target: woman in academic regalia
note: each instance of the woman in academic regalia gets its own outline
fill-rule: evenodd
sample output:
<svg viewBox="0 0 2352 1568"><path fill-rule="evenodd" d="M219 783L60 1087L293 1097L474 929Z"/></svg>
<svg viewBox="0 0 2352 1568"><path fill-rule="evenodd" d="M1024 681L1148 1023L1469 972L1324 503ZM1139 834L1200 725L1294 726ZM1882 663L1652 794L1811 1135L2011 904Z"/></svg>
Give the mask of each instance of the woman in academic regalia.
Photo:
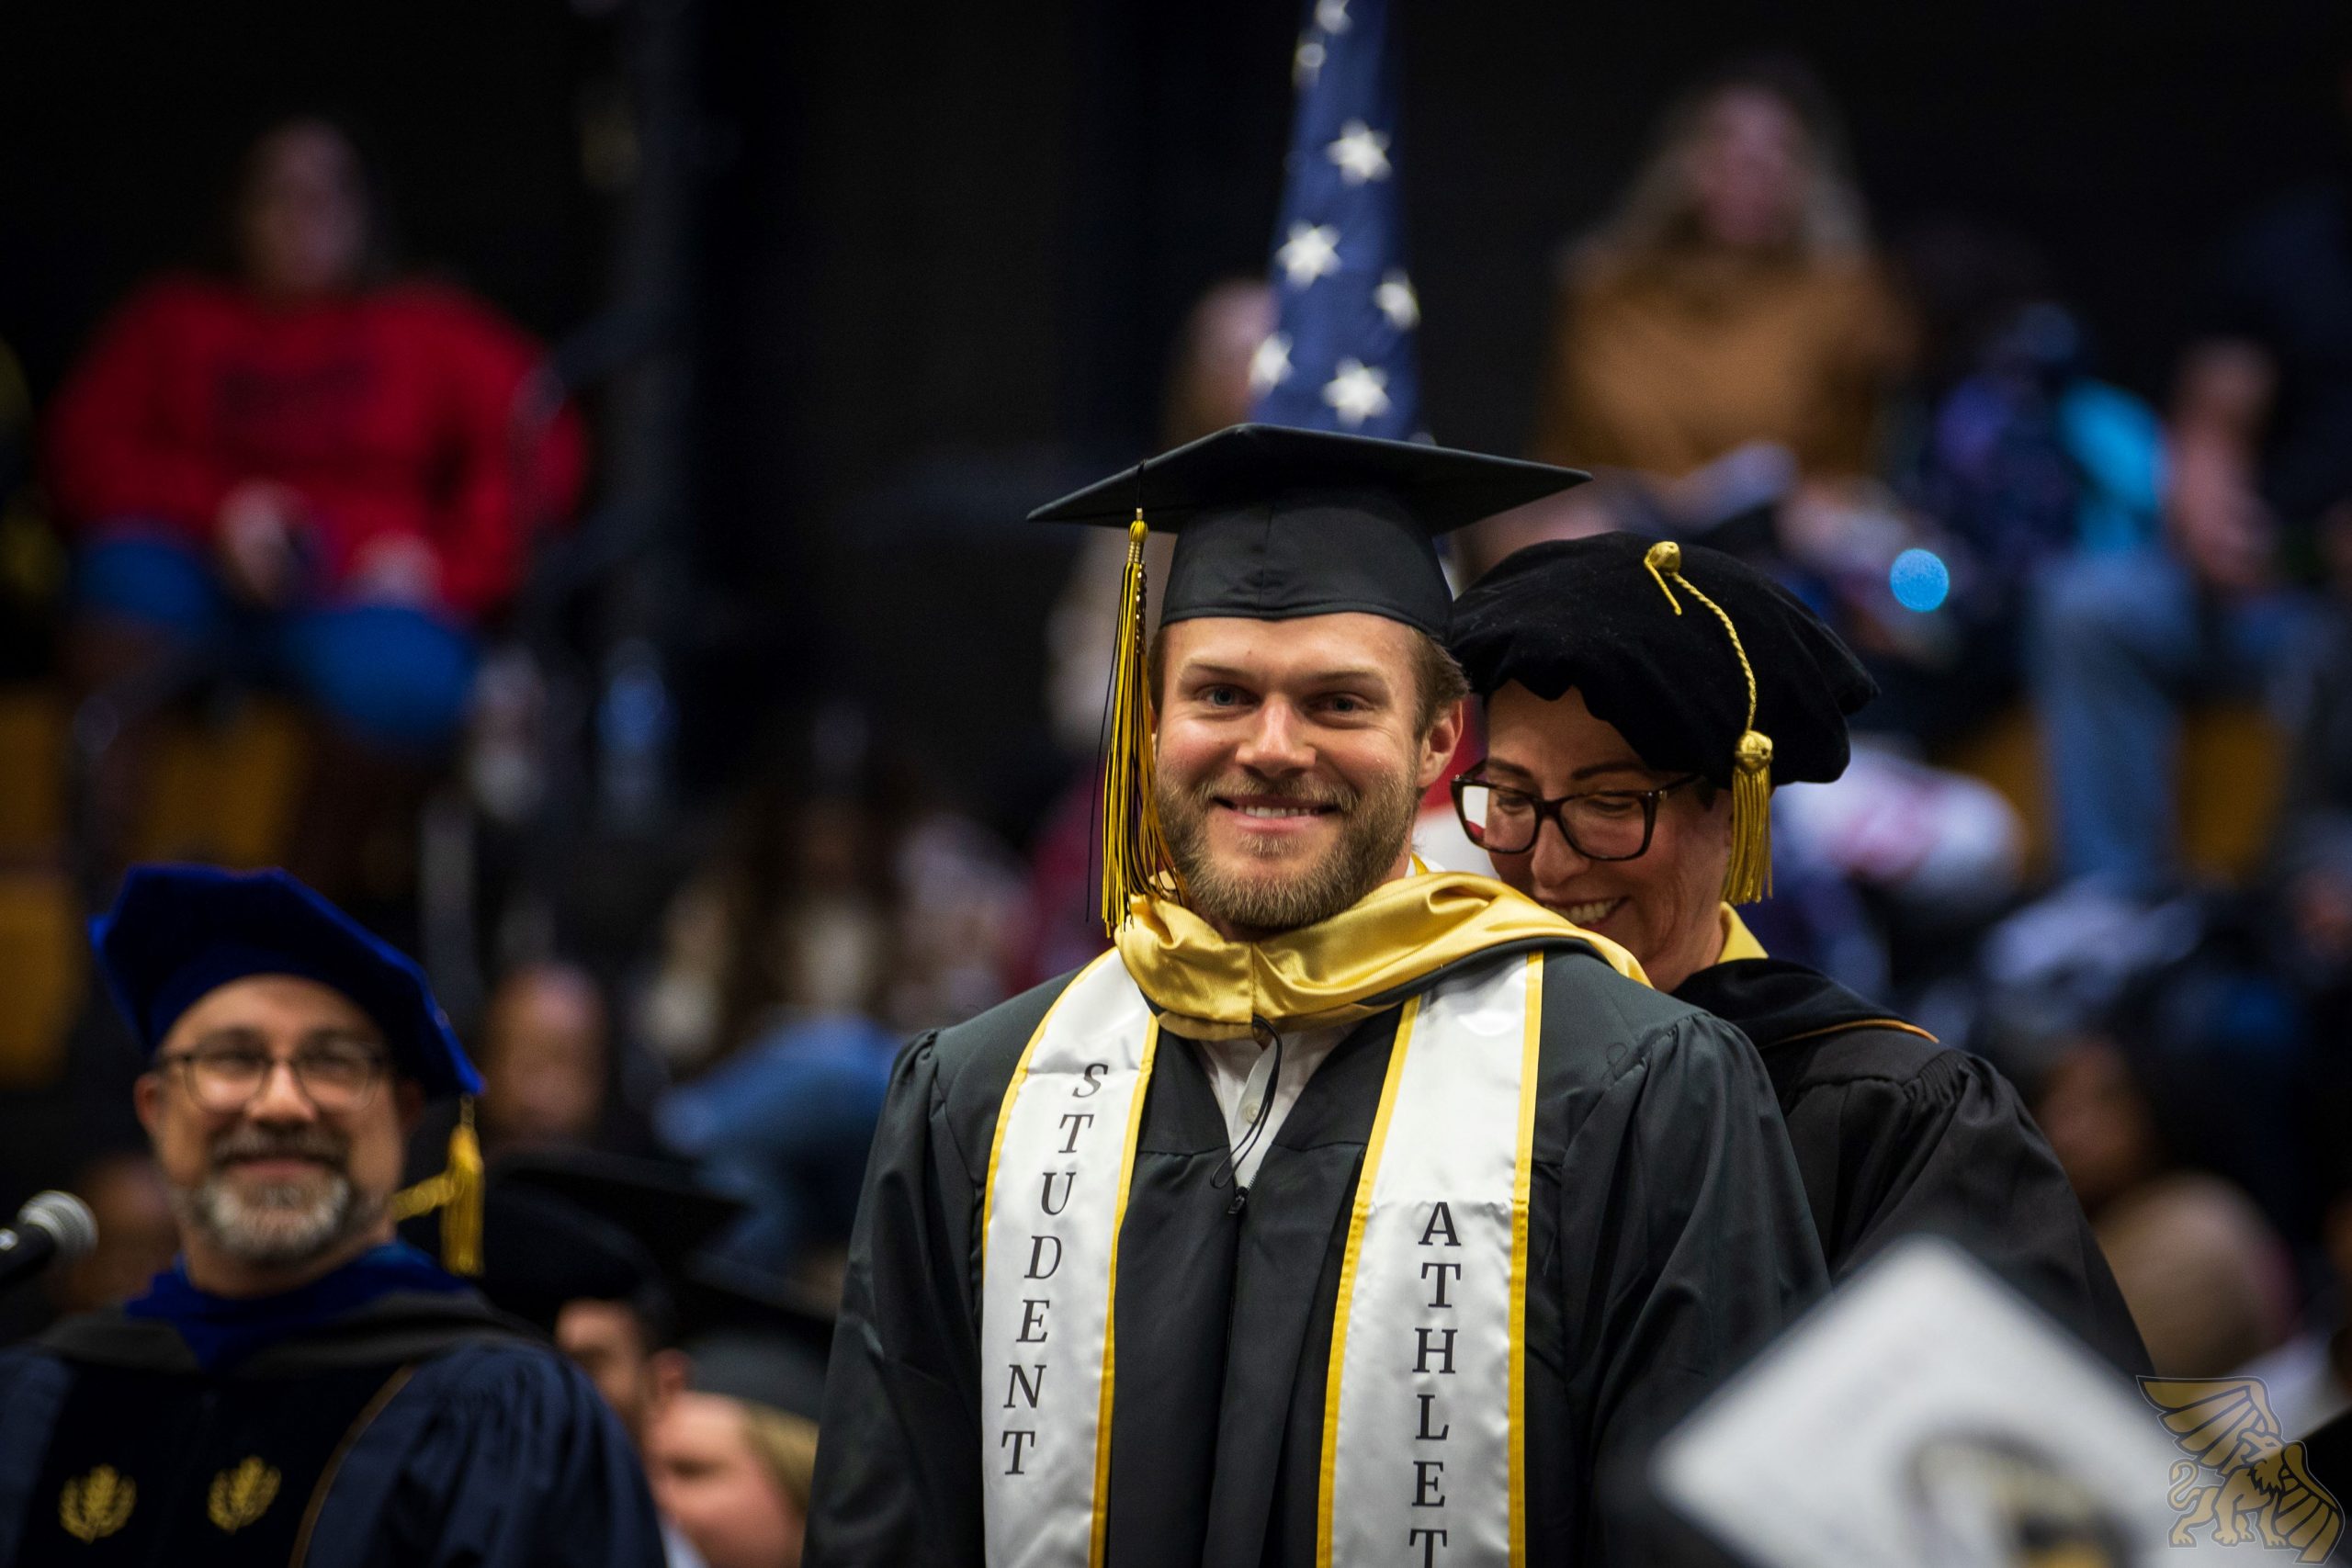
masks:
<svg viewBox="0 0 2352 1568"><path fill-rule="evenodd" d="M1770 892L1769 805L1773 784L1833 781L1848 762L1846 720L1876 689L1836 635L1796 599L1743 563L1713 550L1612 535L1536 546L1506 558L1456 603L1451 646L1486 705L1489 754L1453 786L1464 827L1510 885L1636 954L1653 985L1741 1027L1761 1052L1785 1117L1832 1275L1840 1279L1901 1235L1931 1230L1957 1238L2128 1371L2147 1370L2140 1337L2061 1168L2013 1089L1994 1067L1804 966L1769 956L1732 907Z"/></svg>

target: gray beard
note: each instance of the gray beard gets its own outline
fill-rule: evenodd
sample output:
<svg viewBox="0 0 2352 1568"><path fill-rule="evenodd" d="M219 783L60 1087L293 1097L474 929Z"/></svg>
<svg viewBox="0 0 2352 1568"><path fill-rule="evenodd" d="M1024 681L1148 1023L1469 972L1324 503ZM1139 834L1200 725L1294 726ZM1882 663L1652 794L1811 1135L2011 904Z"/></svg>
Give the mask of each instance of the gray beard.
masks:
<svg viewBox="0 0 2352 1568"><path fill-rule="evenodd" d="M1374 793L1335 800L1303 790L1254 782L1250 791L1337 806L1340 813L1341 839L1319 861L1283 879L1252 878L1218 864L1207 850L1209 817L1224 780L1183 792L1161 784L1157 797L1164 838L1195 912L1246 937L1268 935L1315 924L1346 910L1379 886L1408 845L1419 792L1402 778Z"/></svg>
<svg viewBox="0 0 2352 1568"><path fill-rule="evenodd" d="M381 1199L363 1199L347 1176L337 1170L322 1184L315 1180L267 1184L238 1190L218 1171L194 1190L175 1190L171 1203L183 1230L202 1235L214 1248L246 1264L281 1268L312 1261L379 1222L385 1210Z"/></svg>

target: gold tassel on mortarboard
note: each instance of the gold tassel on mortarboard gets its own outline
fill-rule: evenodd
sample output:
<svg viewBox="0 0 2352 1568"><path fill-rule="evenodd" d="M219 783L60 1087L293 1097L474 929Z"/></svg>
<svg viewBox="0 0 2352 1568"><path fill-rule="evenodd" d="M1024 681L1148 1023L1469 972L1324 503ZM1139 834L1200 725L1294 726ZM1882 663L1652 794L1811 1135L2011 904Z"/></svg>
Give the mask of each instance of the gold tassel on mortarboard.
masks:
<svg viewBox="0 0 2352 1568"><path fill-rule="evenodd" d="M479 1275L482 1270L482 1213L484 1163L473 1122L473 1098L466 1095L459 1100L459 1120L449 1139L444 1170L395 1194L390 1208L395 1222L440 1210L442 1264L454 1274Z"/></svg>
<svg viewBox="0 0 2352 1568"><path fill-rule="evenodd" d="M1131 898L1155 891L1155 884L1172 874L1158 813L1154 782L1153 729L1146 652L1147 578L1143 550L1148 532L1140 506L1131 525L1120 592L1117 638L1109 705L1102 784L1102 877L1101 916L1106 934L1114 935L1128 915Z"/></svg>
<svg viewBox="0 0 2352 1568"><path fill-rule="evenodd" d="M1681 552L1677 542L1662 541L1649 547L1644 561L1678 616L1683 612L1668 580L1676 581L1722 623L1740 667L1747 693L1747 718L1736 747L1733 773L1732 845L1723 897L1730 904L1752 903L1769 895L1771 887L1770 802L1773 748L1770 739L1755 728L1758 691L1754 671L1732 620L1722 608L1681 574Z"/></svg>

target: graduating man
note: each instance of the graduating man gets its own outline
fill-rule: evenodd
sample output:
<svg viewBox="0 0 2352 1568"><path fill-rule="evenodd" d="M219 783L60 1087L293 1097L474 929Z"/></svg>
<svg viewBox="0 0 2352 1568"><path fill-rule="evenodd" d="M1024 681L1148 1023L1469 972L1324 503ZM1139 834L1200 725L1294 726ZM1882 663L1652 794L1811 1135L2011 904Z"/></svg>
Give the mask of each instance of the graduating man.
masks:
<svg viewBox="0 0 2352 1568"><path fill-rule="evenodd" d="M809 1561L846 1565L1498 1564L1645 1560L1639 1473L1656 1437L1822 1288L1820 1254L1761 1062L1736 1030L1644 987L1632 959L1489 879L1421 871L1408 846L1418 797L1442 773L1464 725L1461 675L1442 648L1450 600L1430 536L1574 484L1572 472L1415 445L1245 425L1206 437L1035 514L1130 528L1106 782L1105 914L1117 945L1089 966L912 1044L900 1058L866 1177L827 1394ZM1146 522L1177 531L1159 640L1145 655L1140 559Z"/></svg>
<svg viewBox="0 0 2352 1568"><path fill-rule="evenodd" d="M1797 600L1742 562L1714 550L1616 535L1537 545L1505 558L1456 604L1452 647L1487 707L1487 758L1453 786L1464 827L1511 886L1633 951L1656 986L1743 1029L1761 1051L1785 1116L1832 1275L1840 1279L1900 1235L1935 1229L1966 1245L2128 1371L2148 1370L2137 1330L2061 1167L2016 1093L1988 1061L1952 1047L1807 967L1769 957L1732 908L1769 891L1769 809L1772 784L1835 780L1849 761L1846 719L1876 688L1834 633Z"/></svg>
<svg viewBox="0 0 2352 1568"><path fill-rule="evenodd" d="M120 1310L66 1320L29 1348L0 1356L0 1565L91 1564L547 1565L654 1568L663 1560L649 1493L622 1428L583 1374L422 1253L393 1239L394 1200L404 1140L428 1097L471 1094L480 1083L413 964L281 872L237 874L187 865L132 869L112 911L93 926L98 964L152 1066L137 1083L137 1109L171 1190L184 1248L176 1266ZM479 1164L465 1133L427 1195L446 1201L444 1250L468 1262L479 1247Z"/></svg>

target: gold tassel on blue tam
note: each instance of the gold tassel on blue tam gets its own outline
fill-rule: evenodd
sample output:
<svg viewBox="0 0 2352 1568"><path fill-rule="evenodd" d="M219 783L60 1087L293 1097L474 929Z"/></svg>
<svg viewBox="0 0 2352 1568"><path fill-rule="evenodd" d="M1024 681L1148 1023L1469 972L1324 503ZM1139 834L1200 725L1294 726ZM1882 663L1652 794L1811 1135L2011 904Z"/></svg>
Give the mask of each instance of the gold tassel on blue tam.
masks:
<svg viewBox="0 0 2352 1568"><path fill-rule="evenodd" d="M1755 902L1770 895L1771 886L1770 846L1771 739L1755 728L1758 699L1757 679L1737 631L1726 612L1681 574L1682 552L1677 542L1662 541L1649 547L1644 563L1679 616L1683 612L1668 580L1679 584L1721 621L1744 677L1747 698L1747 719L1735 749L1732 783L1732 843L1723 897L1733 905Z"/></svg>
<svg viewBox="0 0 2352 1568"><path fill-rule="evenodd" d="M396 1222L435 1211L440 1213L441 1262L455 1274L477 1276L482 1272L482 1217L484 1163L473 1122L474 1099L468 1095L459 1100L459 1120L449 1139L444 1170L395 1194L390 1212Z"/></svg>

